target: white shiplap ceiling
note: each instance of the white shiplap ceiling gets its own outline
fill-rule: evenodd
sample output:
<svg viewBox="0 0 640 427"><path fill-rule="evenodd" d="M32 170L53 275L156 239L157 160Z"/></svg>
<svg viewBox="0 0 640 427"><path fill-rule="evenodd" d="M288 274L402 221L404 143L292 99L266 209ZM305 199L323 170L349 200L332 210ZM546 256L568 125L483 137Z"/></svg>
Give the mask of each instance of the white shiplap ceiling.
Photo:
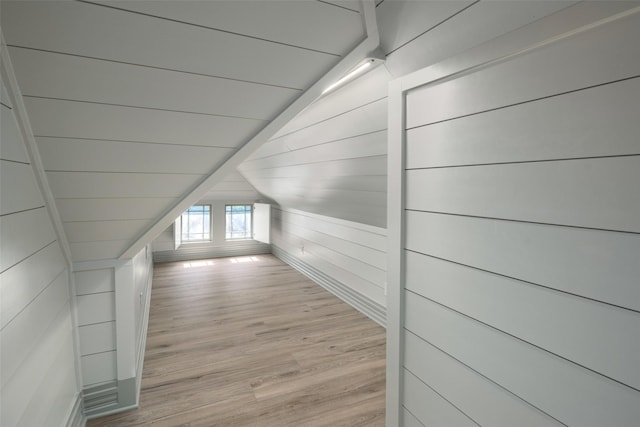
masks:
<svg viewBox="0 0 640 427"><path fill-rule="evenodd" d="M1 26L33 132L75 261L116 258L167 212L366 37L359 1L124 1L102 2L66 1L2 1L0 6Z"/></svg>

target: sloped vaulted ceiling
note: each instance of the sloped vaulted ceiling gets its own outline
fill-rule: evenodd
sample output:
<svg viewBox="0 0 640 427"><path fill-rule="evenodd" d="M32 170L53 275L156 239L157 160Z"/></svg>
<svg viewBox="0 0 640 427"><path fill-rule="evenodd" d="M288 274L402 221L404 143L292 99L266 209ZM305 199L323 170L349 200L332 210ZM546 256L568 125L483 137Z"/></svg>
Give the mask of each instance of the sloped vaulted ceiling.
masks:
<svg viewBox="0 0 640 427"><path fill-rule="evenodd" d="M101 2L75 1L1 1L1 27L31 127L64 228L74 261L117 258L157 221L365 38L366 34L358 1L123 1Z"/></svg>

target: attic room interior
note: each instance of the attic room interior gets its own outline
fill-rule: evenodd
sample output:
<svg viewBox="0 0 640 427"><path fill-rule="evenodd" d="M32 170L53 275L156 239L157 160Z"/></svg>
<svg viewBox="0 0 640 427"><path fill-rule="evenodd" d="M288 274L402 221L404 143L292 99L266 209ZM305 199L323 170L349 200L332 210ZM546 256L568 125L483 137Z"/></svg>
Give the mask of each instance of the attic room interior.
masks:
<svg viewBox="0 0 640 427"><path fill-rule="evenodd" d="M178 0L1 0L0 11L0 426L192 425L259 426L526 426L637 427L640 414L640 1Z"/></svg>

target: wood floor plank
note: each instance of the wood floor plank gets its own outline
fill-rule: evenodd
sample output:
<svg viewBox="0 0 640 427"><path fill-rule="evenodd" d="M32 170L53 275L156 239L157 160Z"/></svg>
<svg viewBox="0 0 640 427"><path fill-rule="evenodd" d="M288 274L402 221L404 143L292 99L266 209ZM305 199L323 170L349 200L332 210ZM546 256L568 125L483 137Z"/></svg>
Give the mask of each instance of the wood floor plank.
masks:
<svg viewBox="0 0 640 427"><path fill-rule="evenodd" d="M86 426L219 426L232 427L259 426L263 427L384 426L385 404L385 330L374 322L270 254L250 257L224 258L207 261L164 263L155 265L148 333L139 409L89 421Z"/></svg>

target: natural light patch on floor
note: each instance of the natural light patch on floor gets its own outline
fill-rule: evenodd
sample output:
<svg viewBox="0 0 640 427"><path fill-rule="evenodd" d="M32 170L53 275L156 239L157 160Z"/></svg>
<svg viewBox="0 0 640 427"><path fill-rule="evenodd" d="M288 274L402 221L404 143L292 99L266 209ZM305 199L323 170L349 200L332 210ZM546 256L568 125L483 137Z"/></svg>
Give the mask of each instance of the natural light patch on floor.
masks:
<svg viewBox="0 0 640 427"><path fill-rule="evenodd" d="M214 262L211 260L204 260L200 261L195 261L187 262L183 264L184 268L204 267L209 266L213 266Z"/></svg>
<svg viewBox="0 0 640 427"><path fill-rule="evenodd" d="M230 261L232 263L241 263L254 262L258 262L260 261L259 257L251 256L251 257L231 258Z"/></svg>

